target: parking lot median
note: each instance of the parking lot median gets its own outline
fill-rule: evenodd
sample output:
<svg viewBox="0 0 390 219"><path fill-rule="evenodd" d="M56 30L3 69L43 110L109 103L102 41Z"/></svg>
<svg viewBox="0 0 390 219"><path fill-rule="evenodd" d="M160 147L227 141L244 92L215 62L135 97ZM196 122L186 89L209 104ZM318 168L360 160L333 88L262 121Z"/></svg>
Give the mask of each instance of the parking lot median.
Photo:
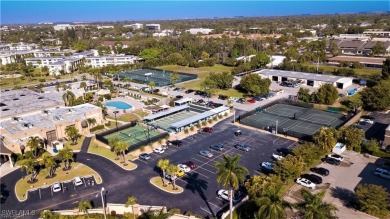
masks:
<svg viewBox="0 0 390 219"><path fill-rule="evenodd" d="M161 190L162 190L169 193L174 194L179 194L183 192L184 190L183 188L177 185L176 184L176 189L173 189L173 187L171 183L168 183L168 185L164 187L163 184L161 177L154 177L150 179L150 183Z"/></svg>

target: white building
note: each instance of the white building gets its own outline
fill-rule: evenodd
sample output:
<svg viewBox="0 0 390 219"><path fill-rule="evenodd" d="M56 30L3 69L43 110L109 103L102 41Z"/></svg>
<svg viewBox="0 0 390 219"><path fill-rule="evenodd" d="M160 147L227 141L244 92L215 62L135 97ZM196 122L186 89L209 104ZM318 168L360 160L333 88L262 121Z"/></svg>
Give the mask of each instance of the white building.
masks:
<svg viewBox="0 0 390 219"><path fill-rule="evenodd" d="M74 25L66 24L60 24L53 26L53 27L55 31L59 31L69 29L74 29Z"/></svg>
<svg viewBox="0 0 390 219"><path fill-rule="evenodd" d="M4 45L0 45L0 51L9 51L10 49L10 45L8 44Z"/></svg>
<svg viewBox="0 0 390 219"><path fill-rule="evenodd" d="M241 56L235 59L238 61L242 61L247 62L251 61L252 58L256 56L257 55L251 55L247 56Z"/></svg>
<svg viewBox="0 0 390 219"><path fill-rule="evenodd" d="M10 50L24 51L29 50L33 50L39 47L38 46L38 45L33 43L29 44L28 44L21 42L20 43L14 44L10 44Z"/></svg>
<svg viewBox="0 0 390 219"><path fill-rule="evenodd" d="M154 37L159 37L172 36L174 32L174 30L169 29L165 29L160 32L156 33L154 33L151 35Z"/></svg>
<svg viewBox="0 0 390 219"><path fill-rule="evenodd" d="M97 26L97 29L110 29L114 28L114 26Z"/></svg>
<svg viewBox="0 0 390 219"><path fill-rule="evenodd" d="M124 27L130 27L135 30L138 29L142 29L143 28L143 24L138 23L134 23L136 24L124 25Z"/></svg>
<svg viewBox="0 0 390 219"><path fill-rule="evenodd" d="M108 56L90 57L86 57L86 65L89 66L96 68L97 67L102 67L110 65L118 65L129 64L133 64L141 59L133 55L116 55L114 56Z"/></svg>
<svg viewBox="0 0 390 219"><path fill-rule="evenodd" d="M145 27L146 30L160 31L161 29L160 24L146 24Z"/></svg>
<svg viewBox="0 0 390 219"><path fill-rule="evenodd" d="M371 38L365 34L341 34L338 36L333 36L333 39L338 40L354 40L367 41Z"/></svg>
<svg viewBox="0 0 390 219"><path fill-rule="evenodd" d="M0 61L1 59L0 65L6 65L14 62L15 61L13 57L10 55L0 55Z"/></svg>
<svg viewBox="0 0 390 219"><path fill-rule="evenodd" d="M194 35L201 34L208 35L206 34L211 34L214 30L215 29L203 28L192 28L188 30L185 31L187 32Z"/></svg>
<svg viewBox="0 0 390 219"><path fill-rule="evenodd" d="M60 75L61 72L67 73L71 73L78 68L78 64L82 63L82 58L76 56L72 57L46 57L26 58L25 60L27 66L30 62L34 67L39 67L41 68L47 66L49 69L49 75Z"/></svg>
<svg viewBox="0 0 390 219"><path fill-rule="evenodd" d="M270 56L270 58L271 62L266 65L269 68L275 67L281 65L286 57L285 56L281 56L273 55L275 56Z"/></svg>
<svg viewBox="0 0 390 219"><path fill-rule="evenodd" d="M367 30L363 32L365 34L374 36L385 37L390 37L390 31L385 31L382 29L367 29Z"/></svg>

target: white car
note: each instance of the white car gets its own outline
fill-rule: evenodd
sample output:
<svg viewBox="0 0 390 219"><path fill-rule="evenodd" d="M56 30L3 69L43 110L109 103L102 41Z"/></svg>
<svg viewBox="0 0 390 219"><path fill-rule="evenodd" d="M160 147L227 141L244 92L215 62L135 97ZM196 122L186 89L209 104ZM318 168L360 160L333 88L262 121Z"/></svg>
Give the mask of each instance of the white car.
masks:
<svg viewBox="0 0 390 219"><path fill-rule="evenodd" d="M316 187L316 184L315 184L309 180L305 178L298 178L297 180L296 178L296 183L308 188L313 189L317 188Z"/></svg>
<svg viewBox="0 0 390 219"><path fill-rule="evenodd" d="M179 169L180 169L186 173L190 172L191 171L190 167L186 166L188 165L183 164L179 164L177 165Z"/></svg>
<svg viewBox="0 0 390 219"><path fill-rule="evenodd" d="M52 191L55 192L60 192L62 190L61 187L60 183L57 182L53 184L52 187Z"/></svg>
<svg viewBox="0 0 390 219"><path fill-rule="evenodd" d="M172 181L176 179L177 177L178 176L173 176L169 174L167 174L166 173L165 178Z"/></svg>
<svg viewBox="0 0 390 219"><path fill-rule="evenodd" d="M283 156L279 155L273 153L272 156L272 158L276 160L277 161L281 160L282 158L283 160Z"/></svg>
<svg viewBox="0 0 390 219"><path fill-rule="evenodd" d="M73 183L74 181L74 185L77 186L83 185L83 182L80 177L75 177Z"/></svg>
<svg viewBox="0 0 390 219"><path fill-rule="evenodd" d="M262 167L269 170L274 170L273 164L269 162L262 162L261 164L261 168Z"/></svg>
<svg viewBox="0 0 390 219"><path fill-rule="evenodd" d="M374 121L370 119L360 119L359 122L371 124L374 124Z"/></svg>
<svg viewBox="0 0 390 219"><path fill-rule="evenodd" d="M332 154L330 154L326 157L332 158L341 162L342 160L343 162L343 158L344 159L342 155Z"/></svg>
<svg viewBox="0 0 390 219"><path fill-rule="evenodd" d="M157 147L159 148L155 148L152 150L156 153L161 154L165 152L165 150L161 147Z"/></svg>
<svg viewBox="0 0 390 219"><path fill-rule="evenodd" d="M229 199L229 195L228 190L225 190L221 189L220 191L219 189L217 193L218 197L219 197L225 200L226 201L230 201ZM239 194L238 195L237 193L233 195L233 203L235 203L239 202L240 199Z"/></svg>

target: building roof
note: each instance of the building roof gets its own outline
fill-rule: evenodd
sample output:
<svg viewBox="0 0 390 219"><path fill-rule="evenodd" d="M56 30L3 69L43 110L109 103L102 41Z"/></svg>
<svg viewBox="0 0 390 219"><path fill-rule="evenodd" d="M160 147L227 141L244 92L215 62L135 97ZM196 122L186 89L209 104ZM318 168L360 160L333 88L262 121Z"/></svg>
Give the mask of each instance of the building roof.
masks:
<svg viewBox="0 0 390 219"><path fill-rule="evenodd" d="M366 43L365 43L363 47L363 49L371 49L379 42L377 41L370 41ZM385 41L380 43L382 43L382 44L386 49L390 47L390 41Z"/></svg>
<svg viewBox="0 0 390 219"><path fill-rule="evenodd" d="M362 46L366 43L362 41L358 41L354 40L356 41L342 41L339 45L338 43L338 47L342 49L343 48L347 48L358 49L362 47Z"/></svg>
<svg viewBox="0 0 390 219"><path fill-rule="evenodd" d="M309 80L326 82L331 83L333 83L344 77L331 75L318 74L290 71L277 70L273 69L264 69L254 73L256 73L267 76L276 76L292 78Z"/></svg>
<svg viewBox="0 0 390 219"><path fill-rule="evenodd" d="M14 152L12 152L7 148L5 147L2 140L0 140L0 154L9 155L10 155Z"/></svg>
<svg viewBox="0 0 390 219"><path fill-rule="evenodd" d="M229 108L225 106L220 106L222 107L215 108L211 110L201 113L183 120L172 124L171 125L170 127L174 128L178 128L186 126L194 123L211 116L215 115L224 111L228 110Z"/></svg>
<svg viewBox="0 0 390 219"><path fill-rule="evenodd" d="M152 120L162 117L166 115L168 115L172 113L177 112L184 109L188 108L190 107L186 104L187 105L183 105L171 108L165 111L159 112L155 114L149 115L145 117L144 116L144 120Z"/></svg>
<svg viewBox="0 0 390 219"><path fill-rule="evenodd" d="M349 62L357 62L367 64L383 64L383 63L385 60L385 58L370 57L352 56L337 56L335 57L329 58L328 61L332 62L344 62L342 61Z"/></svg>
<svg viewBox="0 0 390 219"><path fill-rule="evenodd" d="M174 103L182 104L183 103L191 102L192 100L192 98L188 97L187 97L174 101Z"/></svg>

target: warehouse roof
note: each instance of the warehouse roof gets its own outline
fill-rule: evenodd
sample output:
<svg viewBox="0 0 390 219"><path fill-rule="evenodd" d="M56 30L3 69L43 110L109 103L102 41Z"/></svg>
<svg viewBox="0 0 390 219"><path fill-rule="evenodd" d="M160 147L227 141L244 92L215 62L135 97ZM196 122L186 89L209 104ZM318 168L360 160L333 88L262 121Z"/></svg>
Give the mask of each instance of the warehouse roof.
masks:
<svg viewBox="0 0 390 219"><path fill-rule="evenodd" d="M331 83L333 83L344 77L338 76L321 74L309 73L301 72L289 71L270 69L264 69L254 73L256 73L267 76L277 76L291 78L301 79L317 81L321 81Z"/></svg>

